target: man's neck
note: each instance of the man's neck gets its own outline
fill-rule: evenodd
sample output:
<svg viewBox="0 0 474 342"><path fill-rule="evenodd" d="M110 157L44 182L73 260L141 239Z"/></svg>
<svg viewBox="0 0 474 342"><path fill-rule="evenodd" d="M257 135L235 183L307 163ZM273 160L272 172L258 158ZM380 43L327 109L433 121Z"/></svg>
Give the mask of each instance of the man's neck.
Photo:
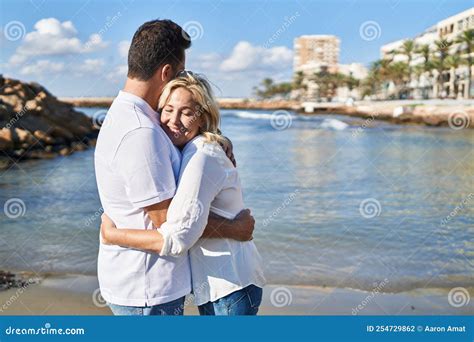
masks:
<svg viewBox="0 0 474 342"><path fill-rule="evenodd" d="M161 94L161 88L158 83L151 80L149 81L141 81L134 79L127 78L126 84L125 85L123 91L130 93L143 99L155 110L157 109L158 105L159 98Z"/></svg>

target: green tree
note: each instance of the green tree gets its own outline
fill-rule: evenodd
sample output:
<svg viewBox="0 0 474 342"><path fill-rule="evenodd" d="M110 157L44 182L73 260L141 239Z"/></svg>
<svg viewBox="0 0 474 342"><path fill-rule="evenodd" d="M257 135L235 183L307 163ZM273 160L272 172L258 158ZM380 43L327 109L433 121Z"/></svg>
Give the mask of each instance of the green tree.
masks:
<svg viewBox="0 0 474 342"><path fill-rule="evenodd" d="M466 54L466 60L468 67L468 82L467 86L468 90L468 96L470 99L471 95L472 73L472 64L473 60L471 55L472 55L474 48L474 29L470 29L462 33L456 38L455 42L461 44L461 52L463 49Z"/></svg>
<svg viewBox="0 0 474 342"><path fill-rule="evenodd" d="M409 77L411 78L412 71L411 64L413 57L414 54L416 50L416 46L413 40L405 40L402 45L398 51L399 53L404 55L407 56L407 61Z"/></svg>
<svg viewBox="0 0 474 342"><path fill-rule="evenodd" d="M396 97L399 98L401 97L401 94L405 87L405 83L409 81L409 67L407 63L403 62L395 62L388 65L387 74L387 78L392 81L395 86Z"/></svg>
<svg viewBox="0 0 474 342"><path fill-rule="evenodd" d="M446 67L454 71L452 74L454 87L453 92L454 95L456 95L458 91L458 82L456 77L455 70L459 68L460 65L464 64L464 62L462 58L457 54L453 55L449 55L445 60Z"/></svg>
<svg viewBox="0 0 474 342"><path fill-rule="evenodd" d="M437 70L438 74L437 79L438 88L437 97L440 97L442 92L441 93L443 82L443 73L446 69L446 65L445 61L448 55L453 42L443 38L434 42L436 48L435 50L436 58L432 60L431 64L433 69Z"/></svg>

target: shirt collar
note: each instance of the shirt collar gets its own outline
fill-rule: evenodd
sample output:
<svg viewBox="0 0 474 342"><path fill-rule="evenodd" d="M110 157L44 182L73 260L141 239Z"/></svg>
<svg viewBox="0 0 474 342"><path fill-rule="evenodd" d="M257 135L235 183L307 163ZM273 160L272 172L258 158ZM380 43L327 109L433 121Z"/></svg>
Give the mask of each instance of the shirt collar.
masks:
<svg viewBox="0 0 474 342"><path fill-rule="evenodd" d="M120 99L132 103L142 110L146 115L154 119L154 120L159 119L159 113L158 113L142 98L131 93L120 90L118 96Z"/></svg>

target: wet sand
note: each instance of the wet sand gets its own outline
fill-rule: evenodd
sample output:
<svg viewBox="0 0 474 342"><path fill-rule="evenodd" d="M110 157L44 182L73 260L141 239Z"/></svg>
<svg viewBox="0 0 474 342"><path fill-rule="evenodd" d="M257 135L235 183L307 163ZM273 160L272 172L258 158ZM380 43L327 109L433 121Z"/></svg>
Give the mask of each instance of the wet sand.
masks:
<svg viewBox="0 0 474 342"><path fill-rule="evenodd" d="M386 293L373 294L369 292L347 289L301 286L269 285L264 288L264 296L259 315L418 315L474 315L474 305L472 301L458 308L448 304L448 289L420 289L413 291L394 294ZM110 311L98 293L98 287L97 278L93 276L73 275L48 275L40 283L21 288L13 288L0 292L0 315L111 315ZM198 315L196 306L188 305L185 311L185 315ZM469 292L474 293L472 287Z"/></svg>

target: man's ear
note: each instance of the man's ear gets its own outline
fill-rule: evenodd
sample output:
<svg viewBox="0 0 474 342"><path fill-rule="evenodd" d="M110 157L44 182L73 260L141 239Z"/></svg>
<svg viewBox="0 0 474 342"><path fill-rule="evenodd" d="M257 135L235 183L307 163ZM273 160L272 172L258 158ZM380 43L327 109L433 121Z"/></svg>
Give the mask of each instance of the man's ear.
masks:
<svg viewBox="0 0 474 342"><path fill-rule="evenodd" d="M161 81L165 83L166 83L172 80L174 76L173 73L174 70L171 64L166 64L162 67L161 72Z"/></svg>

